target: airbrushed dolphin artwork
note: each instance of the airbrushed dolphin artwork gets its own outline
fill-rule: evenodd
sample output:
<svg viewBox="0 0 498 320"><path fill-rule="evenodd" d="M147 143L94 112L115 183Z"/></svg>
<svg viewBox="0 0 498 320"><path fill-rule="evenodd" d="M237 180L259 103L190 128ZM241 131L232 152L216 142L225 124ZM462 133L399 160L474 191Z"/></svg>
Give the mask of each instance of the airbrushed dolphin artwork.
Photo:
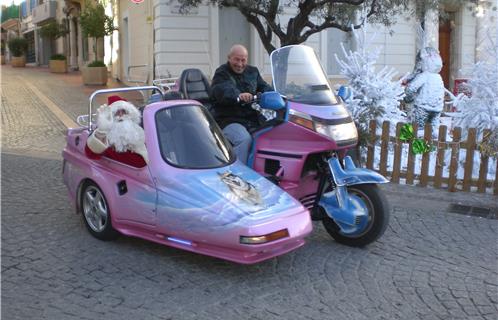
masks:
<svg viewBox="0 0 498 320"><path fill-rule="evenodd" d="M157 90L157 86L98 90L91 95L88 115L77 118L81 127L68 129L66 138L67 143L63 151L63 180L68 189L70 199L91 234L100 240L112 240L120 234L137 237L170 246L243 264L255 263L286 253L302 246L312 229L309 212L301 203L270 181L237 160L230 145L209 113L199 102L191 100L162 101L146 105L143 109L142 121L137 121L135 106L119 100L100 107L96 115L92 115L92 104L96 95L138 90ZM112 129L117 123L117 127L127 127L129 132L124 135L112 134ZM92 117L97 119L95 124Z"/></svg>

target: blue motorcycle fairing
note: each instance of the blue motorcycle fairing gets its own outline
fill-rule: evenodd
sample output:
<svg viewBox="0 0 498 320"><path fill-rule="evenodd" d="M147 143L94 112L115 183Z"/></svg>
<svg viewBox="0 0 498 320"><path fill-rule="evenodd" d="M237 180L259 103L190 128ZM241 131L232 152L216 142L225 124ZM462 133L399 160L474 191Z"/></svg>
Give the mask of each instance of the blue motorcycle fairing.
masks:
<svg viewBox="0 0 498 320"><path fill-rule="evenodd" d="M332 178L337 186L348 186L352 185L372 183L377 184L390 182L386 178L378 173L368 169L358 168L355 166L353 161L349 155L344 158L344 169L337 158L330 158L328 161L329 167L331 172Z"/></svg>
<svg viewBox="0 0 498 320"><path fill-rule="evenodd" d="M335 190L323 194L319 202L319 204L325 211L328 216L333 219L340 228L342 234L353 236L362 232L368 226L370 217L369 217L367 204L358 196L349 194L347 190L347 186L371 183L387 183L388 181L385 177L373 171L366 169L357 168L350 157L346 156L344 160L344 169L337 158L330 158L328 162L332 178L336 185Z"/></svg>

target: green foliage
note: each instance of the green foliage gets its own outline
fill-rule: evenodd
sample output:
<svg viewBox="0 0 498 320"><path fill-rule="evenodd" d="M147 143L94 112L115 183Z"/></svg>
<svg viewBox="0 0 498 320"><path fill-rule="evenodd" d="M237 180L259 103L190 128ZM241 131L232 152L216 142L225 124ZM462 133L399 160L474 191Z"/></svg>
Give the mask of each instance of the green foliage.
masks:
<svg viewBox="0 0 498 320"><path fill-rule="evenodd" d="M52 20L52 21L44 25L40 28L40 34L42 38L46 38L49 39L54 40L58 38L67 34L68 32L66 29L65 25L54 20Z"/></svg>
<svg viewBox="0 0 498 320"><path fill-rule="evenodd" d="M255 27L266 50L269 54L275 49L274 42L274 35L280 40L281 46L303 43L312 35L328 28L336 28L346 32L350 31L352 24L355 29L361 28L365 22L372 23L379 23L389 27L396 23L400 13L407 12L418 17L422 16L428 10L449 3L454 4L475 3L479 0L348 0L336 0L332 1L312 0L259 0L255 1L241 0L177 0L181 4L180 12L187 13L191 9L207 3L221 7L234 7ZM281 24L279 15L283 12L284 8L297 8L295 16L291 16L287 24Z"/></svg>
<svg viewBox="0 0 498 320"><path fill-rule="evenodd" d="M8 41L8 46L11 53L14 57L20 57L27 51L28 47L28 43L26 39L24 38L18 37L20 38L13 38Z"/></svg>
<svg viewBox="0 0 498 320"><path fill-rule="evenodd" d="M80 18L80 23L83 35L89 37L96 38L101 38L105 36L111 35L115 29L114 27L112 18L106 15L104 6L100 3L94 4L87 2L85 7L81 13Z"/></svg>
<svg viewBox="0 0 498 320"><path fill-rule="evenodd" d="M87 65L87 67L106 67L105 63L104 62L99 60L96 60L92 62Z"/></svg>
<svg viewBox="0 0 498 320"><path fill-rule="evenodd" d="M2 23L10 19L14 19L19 18L19 10L20 10L19 6L12 3L12 5L5 7L2 8L1 17L1 23Z"/></svg>
<svg viewBox="0 0 498 320"><path fill-rule="evenodd" d="M80 16L80 24L82 32L84 36L94 38L96 42L96 40L105 36L111 35L115 29L114 27L112 18L105 14L105 9L102 3L93 4L89 2L87 2ZM95 55L95 59L97 59L97 52L96 45L94 44L93 49Z"/></svg>
<svg viewBox="0 0 498 320"><path fill-rule="evenodd" d="M66 60L66 56L62 54L55 54L51 56L50 59L51 60Z"/></svg>

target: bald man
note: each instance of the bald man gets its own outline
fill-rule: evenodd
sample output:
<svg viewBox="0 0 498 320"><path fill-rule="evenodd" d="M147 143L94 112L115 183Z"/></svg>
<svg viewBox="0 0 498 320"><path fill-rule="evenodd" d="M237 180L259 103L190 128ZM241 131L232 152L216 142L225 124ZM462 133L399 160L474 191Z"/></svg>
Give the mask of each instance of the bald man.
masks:
<svg viewBox="0 0 498 320"><path fill-rule="evenodd" d="M211 91L211 96L215 109L215 116L218 123L226 136L232 144L239 160L246 164L252 140L252 138L247 129L259 127L258 115L257 111L253 110L250 105L255 95L260 92L270 91L273 89L262 78L257 68L253 66L248 65L248 51L244 46L237 44L230 49L227 63L220 66L216 71L213 77Z"/></svg>

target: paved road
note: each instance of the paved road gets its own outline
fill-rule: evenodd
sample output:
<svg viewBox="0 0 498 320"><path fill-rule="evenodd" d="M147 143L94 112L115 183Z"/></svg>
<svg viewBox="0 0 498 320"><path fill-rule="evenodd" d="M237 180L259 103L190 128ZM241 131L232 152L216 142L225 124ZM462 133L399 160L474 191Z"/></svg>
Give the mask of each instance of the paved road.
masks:
<svg viewBox="0 0 498 320"><path fill-rule="evenodd" d="M497 206L497 197L462 193L450 194L444 191L392 185L385 188L393 208L391 224L383 238L365 249L350 248L336 244L317 222L306 246L289 254L252 266L239 265L170 248L133 238L121 237L115 242L103 242L90 237L82 222L69 206L61 179L60 150L64 143L62 133L65 127L28 88L14 85L14 78L29 82L71 117L86 110L87 89L78 86L77 75L56 76L39 69L14 70L7 67L2 70L2 267L2 319L478 319L497 320L498 309L498 220L473 217L447 212L448 204L457 202L486 206Z"/></svg>

